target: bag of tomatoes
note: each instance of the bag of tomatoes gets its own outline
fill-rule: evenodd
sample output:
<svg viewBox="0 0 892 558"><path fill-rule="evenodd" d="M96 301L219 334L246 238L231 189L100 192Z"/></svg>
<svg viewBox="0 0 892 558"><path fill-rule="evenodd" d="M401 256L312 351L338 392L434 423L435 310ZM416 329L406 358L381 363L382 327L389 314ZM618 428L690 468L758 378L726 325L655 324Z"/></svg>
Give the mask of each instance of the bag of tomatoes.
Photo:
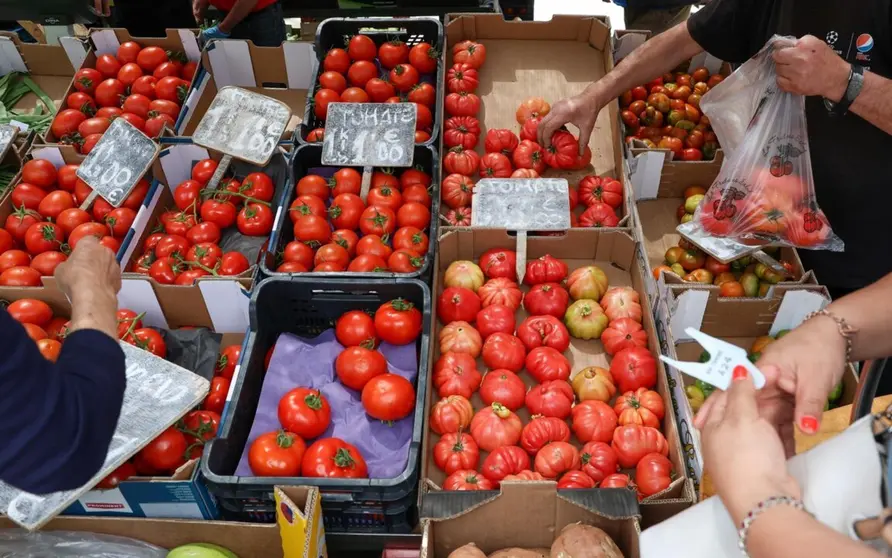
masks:
<svg viewBox="0 0 892 558"><path fill-rule="evenodd" d="M775 45L797 39L775 36L752 58L703 98L701 105L728 156L720 172L700 203L693 220L705 235L730 238L745 244L756 245L779 244L810 249L842 251L845 244L832 230L828 219L817 203L808 140L804 97L782 91L777 87L775 65L771 55Z"/></svg>

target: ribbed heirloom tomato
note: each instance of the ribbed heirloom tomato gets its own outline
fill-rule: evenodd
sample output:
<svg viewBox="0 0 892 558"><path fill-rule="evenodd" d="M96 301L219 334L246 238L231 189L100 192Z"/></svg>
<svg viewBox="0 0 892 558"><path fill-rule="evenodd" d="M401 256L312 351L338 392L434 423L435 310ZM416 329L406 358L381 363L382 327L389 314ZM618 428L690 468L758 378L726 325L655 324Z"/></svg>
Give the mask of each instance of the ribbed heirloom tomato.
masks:
<svg viewBox="0 0 892 558"><path fill-rule="evenodd" d="M573 390L565 380L547 380L532 388L526 393L525 404L532 414L563 419L570 415L574 400Z"/></svg>
<svg viewBox="0 0 892 558"><path fill-rule="evenodd" d="M549 443L543 447L536 453L535 462L535 470L548 479L556 479L568 471L577 470L581 467L581 463L579 452L574 446L567 442L561 441L555 441Z"/></svg>
<svg viewBox="0 0 892 558"><path fill-rule="evenodd" d="M650 453L657 453L668 456L668 443L660 431L651 427L630 424L616 428L611 437L612 439L611 446L616 453L620 467L629 468L636 466L643 457Z"/></svg>
<svg viewBox="0 0 892 558"><path fill-rule="evenodd" d="M439 396L443 398L455 395L459 395L469 400L481 384L481 376L476 367L476 359L465 353L447 353L441 355L435 364L432 379Z"/></svg>
<svg viewBox="0 0 892 558"><path fill-rule="evenodd" d="M554 282L548 282L534 285L527 294L524 299L524 306L531 315L549 315L558 318L563 318L569 304L569 294L563 287Z"/></svg>
<svg viewBox="0 0 892 558"><path fill-rule="evenodd" d="M496 369L486 373L480 387L480 394L482 401L488 405L499 403L515 412L524 405L526 387L523 382L515 373L508 370Z"/></svg>
<svg viewBox="0 0 892 558"><path fill-rule="evenodd" d="M479 460L479 450L477 444L469 434L463 433L446 433L435 445L433 450L434 464L449 476L460 470L475 469Z"/></svg>
<svg viewBox="0 0 892 558"><path fill-rule="evenodd" d="M524 426L521 434L520 445L528 452L534 455L546 445L552 442L569 442L571 435L570 430L565 421L561 419L553 417L540 417L533 417L531 421Z"/></svg>
<svg viewBox="0 0 892 558"><path fill-rule="evenodd" d="M431 429L435 432L441 435L451 433L455 433L464 430L469 426L474 414L473 407L468 399L459 395L451 395L441 399L433 406L430 416L430 421Z"/></svg>
<svg viewBox="0 0 892 558"><path fill-rule="evenodd" d="M616 413L609 405L601 401L593 400L585 400L574 406L572 410L572 429L577 438L584 443L592 441L609 442L617 425Z"/></svg>
<svg viewBox="0 0 892 558"><path fill-rule="evenodd" d="M619 467L616 453L607 443L601 442L588 442L582 448L580 454L582 467L582 471L597 483L603 481L607 476L612 475L618 471Z"/></svg>
<svg viewBox="0 0 892 558"><path fill-rule="evenodd" d="M656 392L642 387L633 392L627 392L618 397L614 405L614 410L618 416L618 425L636 424L658 428L665 413L665 409L662 397Z"/></svg>
<svg viewBox="0 0 892 558"><path fill-rule="evenodd" d="M569 333L563 323L557 318L551 315L539 315L526 318L517 329L517 336L530 351L538 347L550 347L562 353L568 349L570 344Z"/></svg>
<svg viewBox="0 0 892 558"><path fill-rule="evenodd" d="M647 497L655 494L669 487L672 481L674 474L671 461L665 456L659 453L650 453L641 458L636 467L636 473L635 478L640 496Z"/></svg>
<svg viewBox="0 0 892 558"><path fill-rule="evenodd" d="M467 469L462 469L454 472L446 478L443 484L443 489L453 491L484 490L491 490L496 487L493 483L475 470Z"/></svg>
<svg viewBox="0 0 892 558"><path fill-rule="evenodd" d="M482 351L482 357L485 364L491 369L507 369L517 373L523 368L526 355L526 351L524 345L518 338L506 333L497 332L488 337L484 343Z"/></svg>
<svg viewBox="0 0 892 558"><path fill-rule="evenodd" d="M486 451L493 451L498 447L515 445L519 441L522 428L522 424L520 418L508 408L498 403L493 404L477 412L471 422L471 434L480 448Z"/></svg>
<svg viewBox="0 0 892 558"><path fill-rule="evenodd" d="M495 278L489 280L479 288L477 294L480 298L482 307L486 307L495 304L506 306L515 310L520 307L523 295L516 283L510 279L504 278Z"/></svg>
<svg viewBox="0 0 892 558"><path fill-rule="evenodd" d="M495 483L499 482L509 475L518 474L530 468L530 459L528 455L522 448L515 446L503 446L495 449L485 459L481 467L482 474L488 479Z"/></svg>

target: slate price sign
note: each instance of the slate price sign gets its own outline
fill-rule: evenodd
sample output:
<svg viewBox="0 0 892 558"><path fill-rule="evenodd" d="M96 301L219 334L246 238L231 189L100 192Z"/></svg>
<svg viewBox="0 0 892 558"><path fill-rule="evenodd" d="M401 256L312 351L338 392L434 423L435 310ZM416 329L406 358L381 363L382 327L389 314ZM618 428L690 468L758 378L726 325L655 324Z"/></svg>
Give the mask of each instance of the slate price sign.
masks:
<svg viewBox="0 0 892 558"><path fill-rule="evenodd" d="M148 171L160 150L160 146L124 119L119 118L114 120L76 171L76 175L94 190L80 208L86 209L95 199L98 194L114 207L119 207L139 181Z"/></svg>
<svg viewBox="0 0 892 558"><path fill-rule="evenodd" d="M9 125L0 125L0 161L4 158L9 148L17 136L19 130L15 126Z"/></svg>
<svg viewBox="0 0 892 558"><path fill-rule="evenodd" d="M413 164L415 141L416 109L412 103L332 103L328 106L321 164L335 166L391 167L409 167Z"/></svg>
<svg viewBox="0 0 892 558"><path fill-rule="evenodd" d="M516 231L535 231L568 230L570 226L569 186L566 179L543 178L545 179L505 178L501 179L481 179L474 188L472 208L472 226L503 228Z"/></svg>

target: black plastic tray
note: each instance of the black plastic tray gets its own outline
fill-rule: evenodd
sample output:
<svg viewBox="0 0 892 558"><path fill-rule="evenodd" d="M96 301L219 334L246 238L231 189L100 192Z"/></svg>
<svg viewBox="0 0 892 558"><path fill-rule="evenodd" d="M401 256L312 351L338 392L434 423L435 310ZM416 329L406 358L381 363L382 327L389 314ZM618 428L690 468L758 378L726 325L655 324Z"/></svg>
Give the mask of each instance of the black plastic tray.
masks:
<svg viewBox="0 0 892 558"><path fill-rule="evenodd" d="M295 132L295 143L307 143L306 139L309 132L316 128L324 127L324 122L315 116L312 103L314 97L319 88L319 76L322 70L322 61L330 48L344 48L351 37L357 34L366 35L373 39L378 46L388 41L398 39L410 46L423 42L428 42L441 53L435 74L428 80L437 89L437 99L432 111L433 120L431 138L422 144L434 147L438 144L438 135L442 127L445 75L443 49L445 41L442 23L439 18L422 16L405 18L380 17L358 18L334 18L325 20L317 27L316 34L315 49L317 57L314 70L313 84L307 95L306 113L303 122Z"/></svg>
<svg viewBox="0 0 892 558"><path fill-rule="evenodd" d="M274 506L273 489L275 485L317 485L322 493L323 509L335 506L347 507L351 504L361 504L367 507L374 503L391 502L399 513L411 508L412 496L417 487L425 412L425 398L429 376L430 337L432 331L430 290L423 282L413 279L326 279L296 278L268 278L255 287L250 306L250 328L236 374L227 411L222 421L217 438L208 444L201 459L201 470L210 491L228 514L239 514L247 520L260 520L268 502ZM391 479L359 479L234 476L235 471L253 423L265 374L264 358L280 333L288 332L307 337L313 337L332 327L335 320L348 310L375 311L381 304L396 298L403 298L413 303L423 314L423 332L416 342L419 366L417 380L413 431L406 468L399 476Z"/></svg>
<svg viewBox="0 0 892 558"><path fill-rule="evenodd" d="M439 186L440 169L438 155L432 146L416 145L414 155L414 165L419 167L430 175L432 181L429 189L432 201L431 212L431 223L427 232L429 239L429 245L424 264L421 268L412 273L376 272L359 273L355 272L318 272L288 273L276 272L275 255L281 252L288 243L294 239L293 228L288 209L296 196L295 188L286 188L277 203L278 209L266 256L260 263L262 273L269 277L299 277L324 278L340 277L351 278L421 278L429 282L432 271L438 235L440 199ZM294 185L307 174L310 169L322 167L321 162L322 148L321 144L308 144L297 147L291 156L291 166ZM363 169L359 167L354 167L361 173ZM333 170L340 167L329 167Z"/></svg>

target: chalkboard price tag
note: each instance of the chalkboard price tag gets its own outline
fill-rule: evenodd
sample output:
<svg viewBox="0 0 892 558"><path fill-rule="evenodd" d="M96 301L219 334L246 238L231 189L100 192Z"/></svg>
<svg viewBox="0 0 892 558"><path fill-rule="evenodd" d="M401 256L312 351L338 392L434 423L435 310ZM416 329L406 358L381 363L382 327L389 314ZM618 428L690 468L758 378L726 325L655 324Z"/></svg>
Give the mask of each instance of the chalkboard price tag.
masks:
<svg viewBox="0 0 892 558"><path fill-rule="evenodd" d="M29 494L0 481L0 513L6 514L12 521L29 530L38 529L93 487L116 468L125 462L202 400L209 391L209 382L200 376L152 354L121 341L120 346L124 350L127 381L121 413L104 463L100 470L88 483L78 489L41 495Z"/></svg>
<svg viewBox="0 0 892 558"><path fill-rule="evenodd" d="M546 178L537 179L515 178L487 178L479 181L474 188L472 207L472 226L502 228L517 231L543 231L568 230L571 226L570 221L569 186L566 179Z"/></svg>
<svg viewBox="0 0 892 558"><path fill-rule="evenodd" d="M265 166L269 161L284 132L291 117L291 109L284 103L275 99L234 86L226 86L219 91L193 134L193 140L195 144L259 166Z"/></svg>
<svg viewBox="0 0 892 558"><path fill-rule="evenodd" d="M115 207L119 207L140 180L148 171L160 150L160 146L124 119L116 118L77 169L76 175L94 190L81 206L82 210L88 208L98 195Z"/></svg>
<svg viewBox="0 0 892 558"><path fill-rule="evenodd" d="M328 109L321 162L327 166L400 167L408 167L413 164L415 143L416 109L413 103L330 103Z"/></svg>
<svg viewBox="0 0 892 558"><path fill-rule="evenodd" d="M0 161L2 161L5 157L10 147L16 138L19 131L17 127L10 125L0 125Z"/></svg>

